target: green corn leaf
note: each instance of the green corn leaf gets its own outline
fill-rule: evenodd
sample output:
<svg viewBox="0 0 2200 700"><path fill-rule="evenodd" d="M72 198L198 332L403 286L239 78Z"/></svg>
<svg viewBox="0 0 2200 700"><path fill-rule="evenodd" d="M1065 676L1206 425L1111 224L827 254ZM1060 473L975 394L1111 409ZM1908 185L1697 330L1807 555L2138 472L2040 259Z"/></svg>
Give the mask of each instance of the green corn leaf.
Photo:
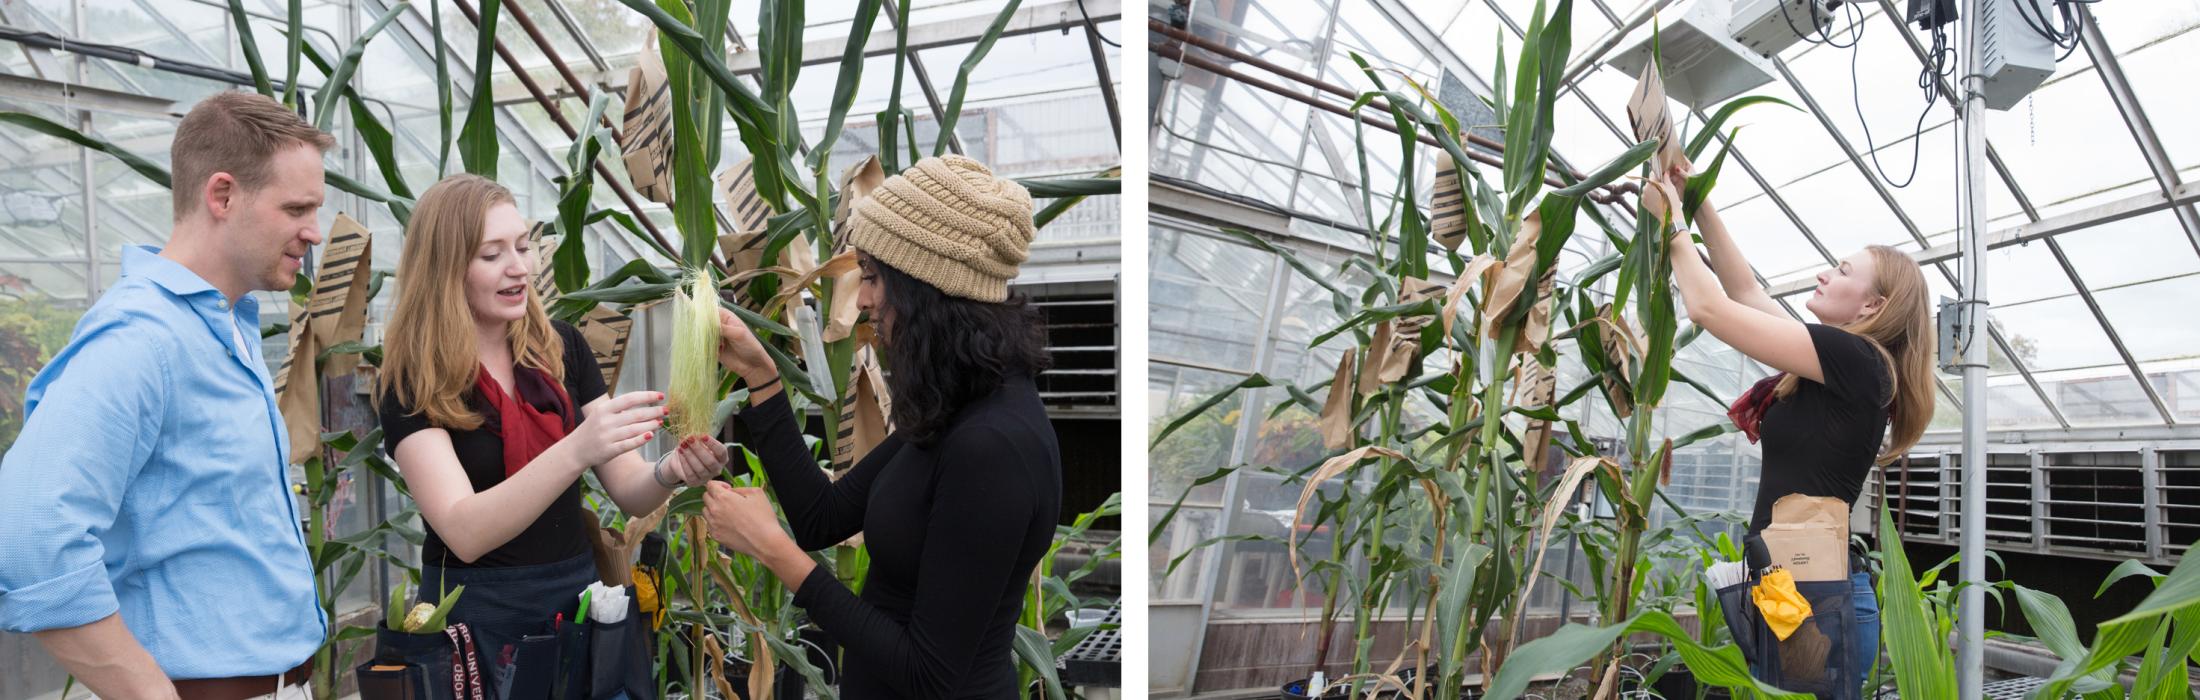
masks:
<svg viewBox="0 0 2200 700"><path fill-rule="evenodd" d="M1703 427L1673 441L1670 449L1677 450L1701 441L1738 431L1730 422L1722 422Z"/></svg>
<svg viewBox="0 0 2200 700"><path fill-rule="evenodd" d="M2178 564L2150 595L2131 611L2103 623L2104 628L2109 625L2133 622L2145 618L2170 614L2200 603L2200 557L2182 558Z"/></svg>
<svg viewBox="0 0 2200 700"><path fill-rule="evenodd" d="M817 144L813 146L808 159L808 166L814 170L825 167L833 145L837 142L848 111L853 103L865 60L864 53L881 4L880 0L859 0L855 14L851 22L848 40L844 51L827 125Z"/></svg>
<svg viewBox="0 0 2200 700"><path fill-rule="evenodd" d="M366 45L410 6L410 0L400 0L388 8L381 16L356 38L332 69L327 71L328 80L316 95L313 113L315 117L314 127L326 131L333 125L336 100L349 90L348 83L363 56Z"/></svg>
<svg viewBox="0 0 2200 700"><path fill-rule="evenodd" d="M300 72L303 41L302 21L303 13L302 0L289 0L287 18L287 35L288 41L286 50L287 70L284 92L281 102L286 106L295 107L300 105L297 100L298 84L298 76Z"/></svg>
<svg viewBox="0 0 2200 700"><path fill-rule="evenodd" d="M1625 634L1646 633L1660 637L1673 646L1701 684L1752 692L1771 698L1809 699L1808 694L1786 692L1751 678L1739 649L1731 644L1706 648L1664 611L1650 611L1624 623L1601 627L1570 624L1550 635L1519 646L1500 669L1486 696L1492 700L1511 700L1520 696L1534 677L1546 674L1563 673L1607 650Z"/></svg>
<svg viewBox="0 0 2200 700"><path fill-rule="evenodd" d="M33 114L11 111L0 111L0 123L12 124L45 135L66 140L81 146L106 153L120 160L134 171L164 187L171 187L171 176L166 168L104 140L82 134L74 129Z"/></svg>
<svg viewBox="0 0 2200 700"><path fill-rule="evenodd" d="M492 179L496 179L499 147L494 116L493 81L495 63L494 44L502 0L481 0L479 11L480 18L473 69L475 73L469 94L470 106L457 140L465 172Z"/></svg>
<svg viewBox="0 0 2200 700"><path fill-rule="evenodd" d="M910 54L907 48L909 16L912 2L899 2L897 17L895 21L896 45L893 74L888 106L877 115L877 126L879 134L879 155L884 173L890 176L898 173L902 170L897 147L897 125L913 120L913 116L901 108L902 85L906 62ZM910 137L910 148L915 148L913 132Z"/></svg>
<svg viewBox="0 0 2200 700"><path fill-rule="evenodd" d="M1273 386L1272 381L1260 374L1253 374L1233 385L1207 397L1179 414L1162 428L1149 442L1149 450L1180 428L1219 404L1238 391Z"/></svg>
<svg viewBox="0 0 2200 700"><path fill-rule="evenodd" d="M2131 576L2145 576L2151 579L2153 584L2158 586L2165 576L2140 560L2130 559L2119 564L2103 581L2097 591L2095 597L2100 598L2114 583Z"/></svg>
<svg viewBox="0 0 2200 700"><path fill-rule="evenodd" d="M1684 218L1693 225L1697 212L1708 200L1708 195L1716 184L1719 174L1728 155L1733 150L1731 145L1738 134L1739 128L1730 133L1727 140L1730 146L1719 153L1707 169L1697 174L1689 176L1684 184L1682 196Z"/></svg>
<svg viewBox="0 0 2200 700"><path fill-rule="evenodd" d="M1685 149L1686 156L1692 160L1699 157L1732 116L1742 109L1753 105L1769 103L1782 105L1792 109L1798 109L1795 105L1774 97L1758 95L1752 95L1731 100L1723 106L1701 127L1696 136L1689 141Z"/></svg>
<svg viewBox="0 0 2200 700"><path fill-rule="evenodd" d="M1882 640L1892 664L1901 698L1957 698L1953 661L1944 637L1939 636L1898 537L1882 537L1880 543L1881 559L1884 567L1881 580ZM1880 509L1881 532L1896 532L1891 510Z"/></svg>
<svg viewBox="0 0 2200 700"><path fill-rule="evenodd" d="M1067 698L1067 694L1063 691L1051 645L1043 633L1026 626L1017 625L1013 646L1019 660L1032 670L1036 671L1044 681L1048 698Z"/></svg>
<svg viewBox="0 0 2200 700"><path fill-rule="evenodd" d="M1552 192L1557 194L1575 197L1584 197L1591 191L1609 184L1624 175L1637 169L1655 154L1660 144L1655 138L1637 144L1577 182Z"/></svg>
<svg viewBox="0 0 2200 700"><path fill-rule="evenodd" d="M431 9L431 29L434 36L435 81L437 96L439 133L438 138L437 176L439 180L447 174L453 131L453 103L450 84L448 49L440 12L441 1L428 3Z"/></svg>
<svg viewBox="0 0 2200 700"><path fill-rule="evenodd" d="M276 97L270 78L261 56L242 0L227 0L236 39L253 78L256 91L271 98Z"/></svg>
<svg viewBox="0 0 2200 700"><path fill-rule="evenodd" d="M947 154L962 109L972 71L991 49L1019 9L1021 0L1008 0L986 30L973 45L971 50L959 67L949 100L940 117L939 132L933 152L934 157Z"/></svg>

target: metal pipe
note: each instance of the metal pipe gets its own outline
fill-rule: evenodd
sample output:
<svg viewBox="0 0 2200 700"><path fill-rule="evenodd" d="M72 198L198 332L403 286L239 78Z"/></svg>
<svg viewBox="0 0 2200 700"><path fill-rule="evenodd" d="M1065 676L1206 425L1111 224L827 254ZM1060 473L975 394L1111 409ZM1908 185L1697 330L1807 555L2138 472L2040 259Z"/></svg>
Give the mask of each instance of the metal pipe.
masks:
<svg viewBox="0 0 2200 700"><path fill-rule="evenodd" d="M579 131L563 116L562 112L534 81L531 76L503 43L491 36L496 52L522 85L569 138L579 138ZM676 251L681 249L669 244L663 234L643 212L641 206L626 189L600 161L593 164L599 177L608 183L649 237L664 250ZM479 30L481 20L479 15L467 0L456 0L456 4L466 18Z"/></svg>
<svg viewBox="0 0 2200 700"><path fill-rule="evenodd" d="M1960 573L1967 586L1961 592L1958 615L1960 630L1957 649L1959 697L1982 697L1983 673L1986 478L1987 344L1977 342L1988 324L1985 291L1987 252L1985 248L1986 194L1982 170L1985 141L1984 79L1981 71L1984 33L1978 18L1985 16L1989 0L1970 0L1964 25L1962 95L1960 181L1962 189L1963 241L1962 325L1964 393Z"/></svg>
<svg viewBox="0 0 2200 700"><path fill-rule="evenodd" d="M1122 123L1114 85L1105 52L1097 28L1088 23L1085 28L1087 40L1097 74L1101 93L1110 119L1113 134L1120 153L1122 142Z"/></svg>
<svg viewBox="0 0 2200 700"><path fill-rule="evenodd" d="M1281 66L1256 56L1170 26L1158 20L1149 19L1149 29L1189 46L1194 46L1348 100L1357 100L1359 95L1343 87ZM1219 64L1180 50L1180 61L1247 84L1351 118L1357 117L1362 121L1396 133L1395 127L1389 122L1353 114L1303 95L1245 76ZM1464 131L1461 135L1463 142L1500 154L1505 150L1502 143ZM1638 192L1640 187L1630 183L1603 187L1607 195L1594 201L1608 204L1617 201L1617 195ZM1546 169L1578 180L1585 175L1550 162ZM1368 107L1380 112L1390 112L1389 104L1380 100L1371 100ZM1502 160L1475 158L1479 162L1502 167ZM1436 146L1434 138L1422 138L1423 143ZM1555 186L1565 186L1559 179L1548 179ZM1163 56L1161 47L1155 46L1149 50ZM1470 150L1469 156L1480 155Z"/></svg>
<svg viewBox="0 0 2200 700"><path fill-rule="evenodd" d="M1327 111L1349 119L1354 119L1392 133L1399 133L1393 123L1376 119L1259 79L1244 75L1203 57L1186 54L1181 62L1231 80ZM1503 162L1501 158L1468 148L1465 153L1476 162L1502 167ZM1615 192L1610 188L1602 188L1608 191L1603 195L1592 194L1588 197L1594 201L1607 204L1623 201L1624 190ZM1415 140L1432 147L1441 147L1434 138L1424 133L1418 133ZM1565 187L1564 183L1555 178L1546 178L1545 183L1554 187Z"/></svg>

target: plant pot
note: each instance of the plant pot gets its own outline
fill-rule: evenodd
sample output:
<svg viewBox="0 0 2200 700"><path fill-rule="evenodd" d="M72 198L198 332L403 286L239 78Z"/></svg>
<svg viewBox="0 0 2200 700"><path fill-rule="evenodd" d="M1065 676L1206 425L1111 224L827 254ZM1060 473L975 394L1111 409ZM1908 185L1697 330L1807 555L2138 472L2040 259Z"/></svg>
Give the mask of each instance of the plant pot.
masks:
<svg viewBox="0 0 2200 700"><path fill-rule="evenodd" d="M797 671L784 665L776 665L775 670L774 691L773 696L780 699L805 697L806 679ZM749 677L749 669L747 665L742 665L737 669L734 664L729 663L725 673L727 682L739 700L751 700L748 688Z"/></svg>

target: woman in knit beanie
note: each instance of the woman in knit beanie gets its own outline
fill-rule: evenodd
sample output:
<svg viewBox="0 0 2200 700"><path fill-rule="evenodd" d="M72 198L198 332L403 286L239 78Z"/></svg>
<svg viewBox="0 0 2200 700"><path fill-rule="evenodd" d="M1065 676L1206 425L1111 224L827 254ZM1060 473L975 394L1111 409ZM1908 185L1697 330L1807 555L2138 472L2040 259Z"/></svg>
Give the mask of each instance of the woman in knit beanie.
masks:
<svg viewBox="0 0 2200 700"><path fill-rule="evenodd" d="M1026 301L1007 292L1035 234L1031 198L1024 188L964 156L928 158L886 181L852 211L849 236L862 269L859 305L878 325L892 400L893 432L845 475L832 481L819 468L779 385L775 365L749 330L731 312L722 312L721 362L751 386L751 405L740 415L794 532L789 538L762 491L713 482L705 511L715 539L764 563L796 594L795 602L846 650L840 693L851 700L896 697L1016 698L1019 692L1011 645L1030 573L1051 544L1060 508L1061 474L1057 442L1032 378L1048 366L1038 314ZM804 553L827 548L863 533L872 560L860 597Z"/></svg>

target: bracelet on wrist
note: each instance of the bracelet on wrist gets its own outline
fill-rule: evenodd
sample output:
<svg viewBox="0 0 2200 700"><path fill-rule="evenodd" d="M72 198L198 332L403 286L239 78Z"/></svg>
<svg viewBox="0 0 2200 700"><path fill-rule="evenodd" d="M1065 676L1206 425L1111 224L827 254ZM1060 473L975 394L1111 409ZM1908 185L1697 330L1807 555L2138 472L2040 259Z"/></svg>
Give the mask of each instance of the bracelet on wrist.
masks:
<svg viewBox="0 0 2200 700"><path fill-rule="evenodd" d="M678 488L679 483L667 483L663 476L663 465L671 458L673 453L668 453L656 462L652 470L653 479L659 486L669 490Z"/></svg>

